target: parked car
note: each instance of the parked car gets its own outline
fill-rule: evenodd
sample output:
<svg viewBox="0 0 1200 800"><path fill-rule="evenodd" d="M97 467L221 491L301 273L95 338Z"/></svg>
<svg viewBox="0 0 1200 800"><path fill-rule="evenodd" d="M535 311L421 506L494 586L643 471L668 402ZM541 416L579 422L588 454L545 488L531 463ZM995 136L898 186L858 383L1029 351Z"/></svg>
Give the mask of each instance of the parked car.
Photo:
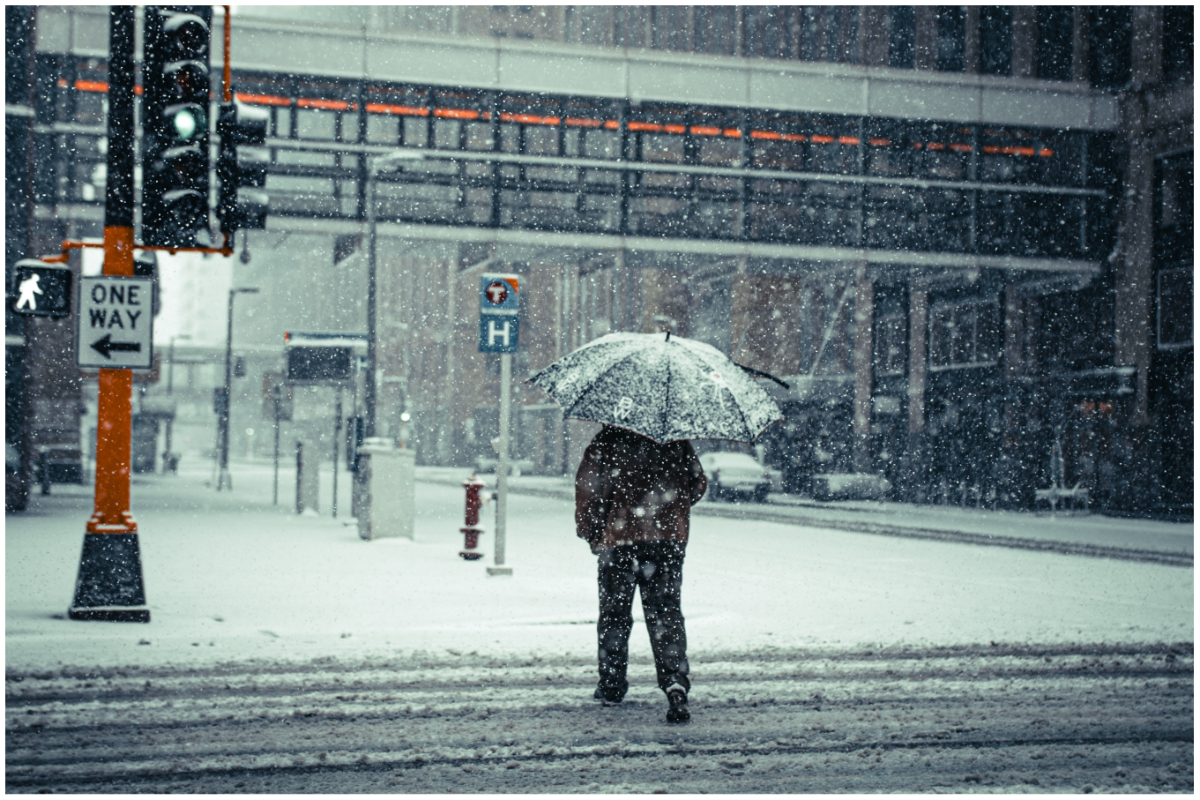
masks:
<svg viewBox="0 0 1200 800"><path fill-rule="evenodd" d="M701 455L700 461L708 480L708 494L712 500L735 499L742 494L750 496L757 502L764 502L772 486L772 475L770 470L757 462L752 456L743 453L725 452L714 452Z"/></svg>

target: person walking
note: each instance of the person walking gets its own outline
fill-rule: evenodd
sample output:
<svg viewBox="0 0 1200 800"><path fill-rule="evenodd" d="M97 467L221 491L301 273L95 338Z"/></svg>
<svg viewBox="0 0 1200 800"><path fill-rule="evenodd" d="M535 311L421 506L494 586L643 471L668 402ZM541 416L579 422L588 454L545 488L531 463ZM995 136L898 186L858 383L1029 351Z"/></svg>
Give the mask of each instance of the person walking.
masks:
<svg viewBox="0 0 1200 800"><path fill-rule="evenodd" d="M627 690L628 641L632 626L631 608L635 587L639 589L655 662L658 684L668 698L667 722L681 724L691 719L686 699L690 688L684 621L680 606L683 562L689 533L690 507L702 498L708 483L690 442L682 440L660 444L646 436L606 424L587 447L576 477L576 531L598 557L599 612L598 633L599 682L594 696L607 705L621 702Z"/></svg>

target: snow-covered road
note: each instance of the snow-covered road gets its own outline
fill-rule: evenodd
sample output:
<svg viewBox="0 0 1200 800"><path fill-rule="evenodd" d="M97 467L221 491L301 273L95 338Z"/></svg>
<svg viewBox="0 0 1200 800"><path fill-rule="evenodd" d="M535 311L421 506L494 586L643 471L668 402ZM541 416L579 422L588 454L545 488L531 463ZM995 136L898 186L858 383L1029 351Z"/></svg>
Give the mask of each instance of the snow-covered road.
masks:
<svg viewBox="0 0 1200 800"><path fill-rule="evenodd" d="M176 476L138 476L132 489L152 620L148 625L66 621L90 495L62 486L6 520L7 787L12 791L590 791L751 792L1113 789L1187 791L1193 786L1193 570L1188 566L880 535L758 520L697 516L687 558L683 597L693 681L693 722L682 728L666 726L642 625L631 636L631 692L622 707L602 708L589 699L594 682L595 563L573 534L569 501L516 494L510 500L508 578L487 578L491 534L483 537L481 563L459 560L462 489L421 483L415 540L361 541L346 520L349 480L341 479L343 518L299 517L271 505L270 465L234 463L235 492L215 493L202 463Z"/></svg>
<svg viewBox="0 0 1200 800"><path fill-rule="evenodd" d="M636 687L620 707L603 707L588 698L593 666L583 659L513 661L467 656L420 661L399 660L284 668L125 669L24 676L8 683L7 782L8 791L129 792L536 792L737 793L993 791L1018 792L1189 791L1193 788L1192 657L1191 648L1070 647L986 647L830 652L779 651L708 660L697 668L690 726L665 727L661 694L647 686Z"/></svg>

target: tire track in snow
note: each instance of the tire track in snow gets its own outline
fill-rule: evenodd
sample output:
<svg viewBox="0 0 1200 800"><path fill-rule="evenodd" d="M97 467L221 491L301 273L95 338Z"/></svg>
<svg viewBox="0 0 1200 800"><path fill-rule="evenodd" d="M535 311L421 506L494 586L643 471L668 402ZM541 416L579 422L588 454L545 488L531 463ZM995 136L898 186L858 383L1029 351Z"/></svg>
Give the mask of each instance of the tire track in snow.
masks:
<svg viewBox="0 0 1200 800"><path fill-rule="evenodd" d="M959 791L991 787L1150 787L1181 791L1191 787L1193 655L1185 646L946 648L889 653L777 652L769 656L696 659L692 725L665 726L662 696L650 686L648 662L632 665L634 688L623 705L604 709L587 699L594 676L591 665L534 663L504 667L489 659L395 664L319 665L263 671L254 665L197 671L147 670L150 678L124 670L92 674L8 675L6 698L6 785L9 791L513 791L653 791L670 786L670 791L925 791L943 784Z"/></svg>

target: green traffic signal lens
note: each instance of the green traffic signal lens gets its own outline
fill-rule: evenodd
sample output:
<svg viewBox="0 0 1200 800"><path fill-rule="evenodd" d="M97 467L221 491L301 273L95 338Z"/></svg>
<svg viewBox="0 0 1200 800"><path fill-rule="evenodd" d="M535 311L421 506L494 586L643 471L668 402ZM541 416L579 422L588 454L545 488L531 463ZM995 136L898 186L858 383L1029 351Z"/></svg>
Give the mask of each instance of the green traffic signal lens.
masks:
<svg viewBox="0 0 1200 800"><path fill-rule="evenodd" d="M178 142L189 142L194 141L207 132L207 120L203 108L195 103L187 103L168 107L164 112L166 127L166 134L172 137Z"/></svg>
<svg viewBox="0 0 1200 800"><path fill-rule="evenodd" d="M190 110L185 109L178 112L173 119L173 124L177 138L185 140L190 140L195 134L198 127L196 118Z"/></svg>

